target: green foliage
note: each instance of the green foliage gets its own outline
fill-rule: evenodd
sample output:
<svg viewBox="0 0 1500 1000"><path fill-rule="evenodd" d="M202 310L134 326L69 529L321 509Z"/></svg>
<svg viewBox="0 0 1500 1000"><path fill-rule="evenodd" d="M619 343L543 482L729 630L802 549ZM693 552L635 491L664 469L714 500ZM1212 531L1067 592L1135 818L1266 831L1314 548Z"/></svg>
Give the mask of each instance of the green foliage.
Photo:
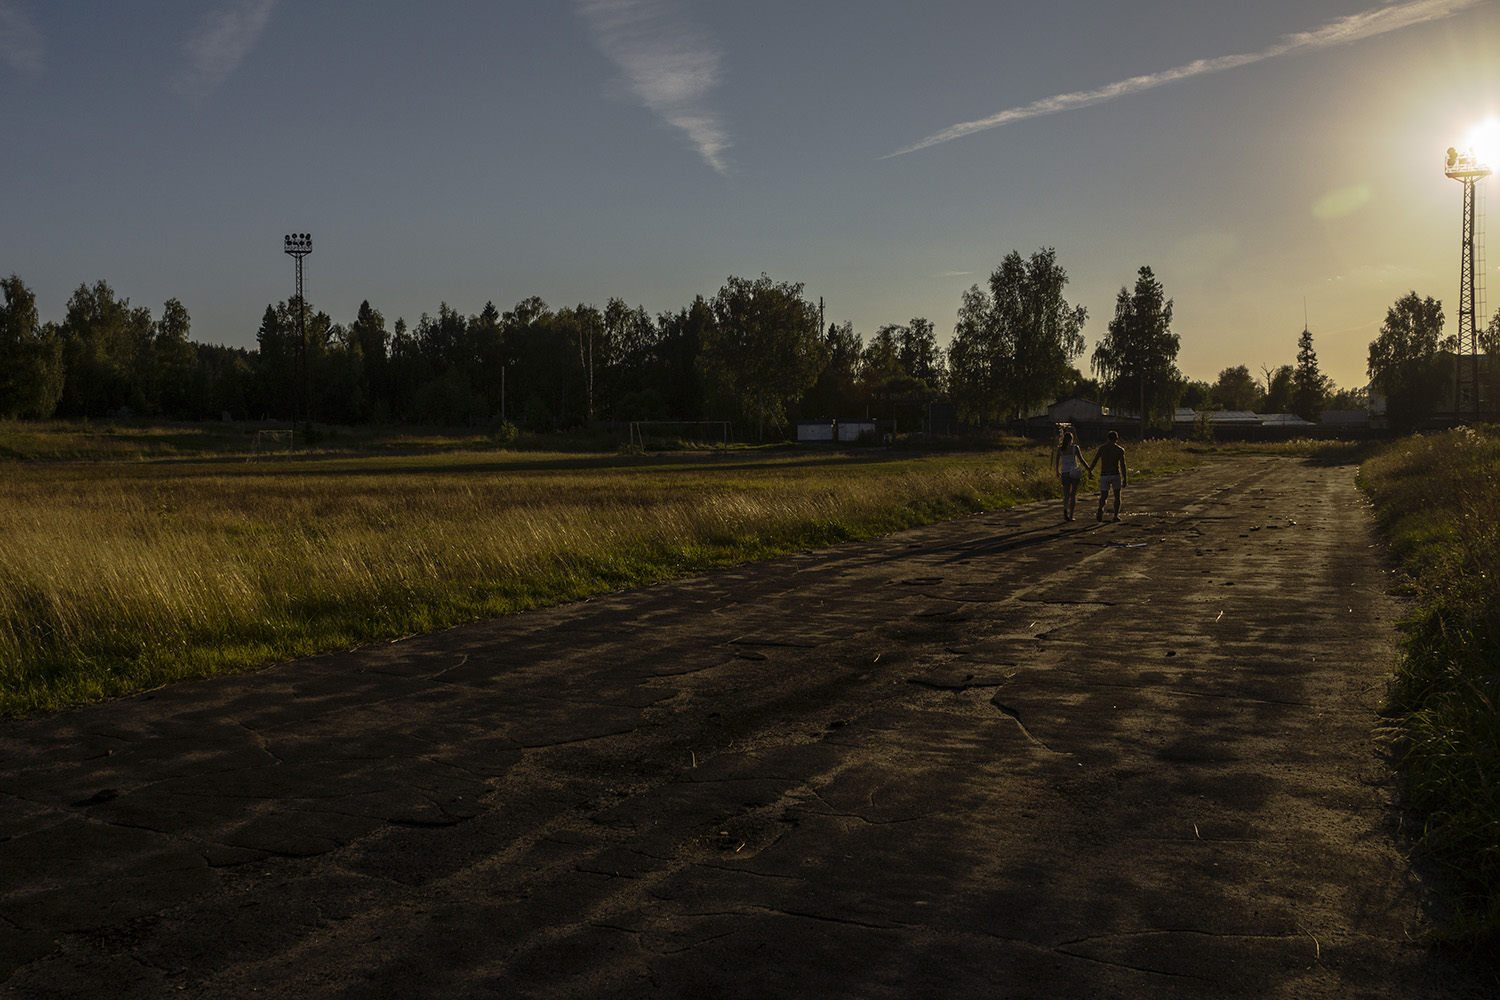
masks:
<svg viewBox="0 0 1500 1000"><path fill-rule="evenodd" d="M1182 377L1175 363L1180 344L1179 336L1171 332L1173 301L1165 298L1163 286L1148 266L1141 266L1133 291L1122 286L1117 296L1115 314L1092 356L1092 368L1105 383L1107 399L1116 406L1138 408L1143 439L1154 416L1168 412L1175 404L1174 392Z"/></svg>
<svg viewBox="0 0 1500 1000"><path fill-rule="evenodd" d="M1292 375L1292 412L1307 421L1317 423L1326 407L1327 399L1332 387L1329 379L1321 373L1313 345L1313 339L1309 330L1304 329L1299 337L1296 365Z"/></svg>
<svg viewBox="0 0 1500 1000"><path fill-rule="evenodd" d="M1200 411L1212 410L1221 408L1214 398L1214 388L1212 384L1199 380L1184 380L1179 389L1178 396L1178 405Z"/></svg>
<svg viewBox="0 0 1500 1000"><path fill-rule="evenodd" d="M1413 429L1430 413L1440 397L1442 389L1442 372L1438 358L1444 319L1441 303L1429 297L1422 299L1413 290L1395 303L1389 310L1379 336L1369 347L1368 371L1373 383L1386 398L1387 416L1392 426L1401 429Z"/></svg>
<svg viewBox="0 0 1500 1000"><path fill-rule="evenodd" d="M1500 430L1484 427L1402 440L1363 464L1359 482L1375 502L1378 519L1391 540L1392 551L1411 580L1416 605L1404 623L1403 658L1390 689L1386 710L1399 719L1407 742L1403 760L1410 807L1422 822L1422 844L1449 867L1460 894L1455 934L1470 941L1500 942L1500 710L1500 526L1495 517L1495 497L1500 491Z"/></svg>
<svg viewBox="0 0 1500 1000"><path fill-rule="evenodd" d="M150 379L141 377L150 370L147 363L154 326L148 308L131 308L129 298L117 298L107 282L99 281L92 286L80 285L68 302L66 316L60 328L66 372L57 411L59 415L100 417L125 411L143 414L155 411L147 392Z"/></svg>
<svg viewBox="0 0 1500 1000"><path fill-rule="evenodd" d="M1075 379L1072 361L1084 351L1082 329L1087 317L1086 307L1070 305L1062 296L1069 277L1057 262L1055 249L1046 246L1025 259L1012 250L990 276L988 292L975 285L963 297L949 358L950 388L960 416L981 423L1014 415L1024 418L1063 393Z"/></svg>
<svg viewBox="0 0 1500 1000"><path fill-rule="evenodd" d="M763 431L764 423L783 424L789 410L815 382L828 357L819 330L817 308L802 298L802 284L776 283L764 274L754 281L731 276L712 302L715 323L706 330L699 364L708 392L728 414L754 421Z"/></svg>
<svg viewBox="0 0 1500 1000"><path fill-rule="evenodd" d="M15 274L0 280L0 288L6 300L0 307L0 417L42 419L51 417L61 396L65 376L61 345L54 330L42 327L36 307L34 295Z"/></svg>
<svg viewBox="0 0 1500 1000"><path fill-rule="evenodd" d="M1212 397L1224 410L1245 411L1259 411L1265 395L1246 365L1238 365L1221 370L1213 387Z"/></svg>
<svg viewBox="0 0 1500 1000"><path fill-rule="evenodd" d="M1288 413L1292 410L1294 385L1293 383L1294 369L1292 365L1283 365L1273 370L1265 370L1266 385L1262 413Z"/></svg>

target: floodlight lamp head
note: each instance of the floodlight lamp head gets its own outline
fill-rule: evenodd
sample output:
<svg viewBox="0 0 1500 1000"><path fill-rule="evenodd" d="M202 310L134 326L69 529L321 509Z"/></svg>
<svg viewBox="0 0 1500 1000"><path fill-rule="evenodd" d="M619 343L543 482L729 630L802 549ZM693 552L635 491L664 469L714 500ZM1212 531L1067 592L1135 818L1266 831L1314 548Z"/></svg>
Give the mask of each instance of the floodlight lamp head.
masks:
<svg viewBox="0 0 1500 1000"><path fill-rule="evenodd" d="M1444 172L1447 177L1467 183L1474 182L1490 175L1492 170L1473 149L1461 153L1450 147L1445 163Z"/></svg>

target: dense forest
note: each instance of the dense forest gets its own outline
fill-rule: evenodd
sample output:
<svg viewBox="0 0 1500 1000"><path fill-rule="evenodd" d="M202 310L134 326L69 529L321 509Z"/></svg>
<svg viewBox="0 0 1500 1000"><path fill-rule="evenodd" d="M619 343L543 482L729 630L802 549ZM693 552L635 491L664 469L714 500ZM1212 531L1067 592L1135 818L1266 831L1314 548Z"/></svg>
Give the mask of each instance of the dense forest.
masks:
<svg viewBox="0 0 1500 1000"><path fill-rule="evenodd" d="M174 298L155 317L101 281L76 288L60 322L41 321L33 293L16 274L0 280L0 417L32 419L122 416L179 420L215 419L461 425L508 422L535 432L629 420L733 420L741 438L783 432L798 418L897 415L919 429L924 408L898 405L946 398L963 421L976 426L1002 424L1065 396L1082 395L1158 421L1180 403L1204 408L1294 410L1314 419L1328 405L1363 405L1363 395L1339 392L1318 370L1310 332L1300 335L1296 362L1255 376L1244 366L1226 368L1215 383L1188 381L1175 365L1180 337L1172 331L1172 303L1149 267L1140 268L1134 287L1123 287L1086 376L1075 366L1084 351L1085 310L1063 298L1068 276L1049 247L1024 258L1016 251L961 299L949 349L940 346L934 324L924 317L883 326L867 339L846 322L826 324L798 283L730 277L713 296L655 316L618 298L557 309L532 296L503 312L492 303L468 317L444 304L409 325L364 302L346 324L296 298L266 306L252 350L195 342L187 309Z"/></svg>

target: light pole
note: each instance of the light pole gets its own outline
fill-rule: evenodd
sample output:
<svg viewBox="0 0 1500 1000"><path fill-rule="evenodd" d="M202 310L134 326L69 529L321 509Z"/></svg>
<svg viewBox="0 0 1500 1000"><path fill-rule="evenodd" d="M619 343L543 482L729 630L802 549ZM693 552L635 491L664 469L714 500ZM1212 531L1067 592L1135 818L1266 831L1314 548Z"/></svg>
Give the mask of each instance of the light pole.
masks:
<svg viewBox="0 0 1500 1000"><path fill-rule="evenodd" d="M305 430L309 439L311 434L310 393L310 369L308 363L305 324L305 307L303 287L303 258L311 253L312 246L310 233L288 234L284 238L284 252L295 259L295 299L296 319L299 337L299 353L303 376ZM295 403L293 422L295 426Z"/></svg>
<svg viewBox="0 0 1500 1000"><path fill-rule="evenodd" d="M1463 183L1463 214L1461 238L1461 283L1456 364L1455 410L1459 414L1467 410L1476 416L1480 411L1478 365L1479 348L1477 323L1480 291L1476 287L1476 271L1482 271L1482 235L1479 248L1481 263L1476 264L1476 232L1483 223L1483 211L1476 211L1476 184L1491 173L1490 168L1473 149L1462 153L1451 147L1446 151L1445 176Z"/></svg>

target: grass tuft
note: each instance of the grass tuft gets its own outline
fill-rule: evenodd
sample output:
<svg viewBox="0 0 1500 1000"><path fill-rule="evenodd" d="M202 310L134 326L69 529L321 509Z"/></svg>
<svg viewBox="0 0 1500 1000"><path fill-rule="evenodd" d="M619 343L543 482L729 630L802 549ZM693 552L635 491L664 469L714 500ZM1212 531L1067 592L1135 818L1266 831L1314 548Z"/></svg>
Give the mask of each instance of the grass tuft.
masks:
<svg viewBox="0 0 1500 1000"><path fill-rule="evenodd" d="M1495 515L1500 479L1500 433L1492 425L1410 438L1387 447L1361 467L1360 484L1372 498L1393 554L1411 581L1405 591L1415 602L1403 624L1402 659L1389 690L1384 710L1400 721L1404 735L1403 765L1408 804L1421 822L1421 844L1448 868L1460 893L1450 937L1478 947L1500 941L1500 707L1500 526Z"/></svg>

